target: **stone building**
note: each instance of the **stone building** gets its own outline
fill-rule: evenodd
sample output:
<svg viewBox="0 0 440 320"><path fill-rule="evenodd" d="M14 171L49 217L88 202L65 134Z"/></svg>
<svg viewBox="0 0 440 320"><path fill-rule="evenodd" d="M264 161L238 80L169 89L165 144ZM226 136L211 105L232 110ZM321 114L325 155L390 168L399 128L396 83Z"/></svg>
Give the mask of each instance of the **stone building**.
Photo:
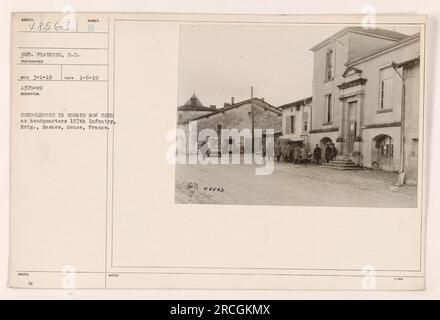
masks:
<svg viewBox="0 0 440 320"><path fill-rule="evenodd" d="M214 106L207 107L203 105L194 93L189 100L183 105L178 107L178 123L185 122L204 115L209 114L215 111L216 107Z"/></svg>
<svg viewBox="0 0 440 320"><path fill-rule="evenodd" d="M388 30L355 28L349 26L311 49L314 53L313 96L314 111L312 117L311 143L324 145L328 142L335 142L338 150L338 160L330 166L351 168L358 166L405 172L407 183L417 183L418 122L420 73L419 68L420 43L419 34L409 36Z"/></svg>
<svg viewBox="0 0 440 320"><path fill-rule="evenodd" d="M308 97L308 98L282 105L278 108L282 110L282 134L280 137L280 141L284 144L288 142L292 142L297 144L306 146L310 150L309 132L310 130L312 115L312 97Z"/></svg>
<svg viewBox="0 0 440 320"><path fill-rule="evenodd" d="M263 133L262 139L264 145L265 133L267 129L273 129L275 134L275 138L279 137L281 133L281 111L272 105L259 98L253 98L235 103L232 98L231 103L225 103L223 108L219 108L208 114L200 116L191 120L179 123L179 127L188 133L188 127L190 122L197 122L197 134L199 143L206 138L199 135L200 131L204 129L211 129L219 138L222 129L235 129L239 131L247 128L251 132L257 129L261 129ZM244 142L242 138L241 143L241 152L243 152L243 146ZM253 140L248 143L254 144ZM230 144L229 150L233 147ZM255 139L253 135L251 139ZM231 138L229 143L232 143Z"/></svg>

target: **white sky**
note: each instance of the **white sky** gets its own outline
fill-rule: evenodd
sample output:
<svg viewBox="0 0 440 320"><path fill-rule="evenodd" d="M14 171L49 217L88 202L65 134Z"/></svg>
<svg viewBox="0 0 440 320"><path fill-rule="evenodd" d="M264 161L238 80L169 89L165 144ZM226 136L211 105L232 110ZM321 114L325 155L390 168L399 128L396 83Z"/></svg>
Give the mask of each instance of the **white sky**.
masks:
<svg viewBox="0 0 440 320"><path fill-rule="evenodd" d="M230 97L235 96L235 102L250 98L250 87L254 86L254 97L264 97L267 102L277 106L310 96L312 92L313 55L309 49L323 40L342 29L344 25L306 26L278 26L208 25L186 25L181 27L180 34L179 61L179 80L178 105L183 105L194 92L205 106L215 105L219 108L223 106L224 102L230 102ZM412 34L418 32L418 27L413 27L392 26L387 28L407 34Z"/></svg>

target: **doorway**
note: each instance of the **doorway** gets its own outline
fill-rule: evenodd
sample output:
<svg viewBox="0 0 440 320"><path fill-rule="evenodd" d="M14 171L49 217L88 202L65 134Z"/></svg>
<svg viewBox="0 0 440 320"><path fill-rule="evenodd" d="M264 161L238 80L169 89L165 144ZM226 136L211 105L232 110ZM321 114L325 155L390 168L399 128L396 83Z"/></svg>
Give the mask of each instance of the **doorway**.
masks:
<svg viewBox="0 0 440 320"><path fill-rule="evenodd" d="M347 109L347 153L350 154L354 151L354 142L356 135L357 126L356 115L357 105L357 101L348 102Z"/></svg>
<svg viewBox="0 0 440 320"><path fill-rule="evenodd" d="M371 166L375 169L380 169L388 171L393 171L394 169L393 163L394 153L394 146L392 137L385 134L381 134L372 139L372 146L371 157L372 161Z"/></svg>
<svg viewBox="0 0 440 320"><path fill-rule="evenodd" d="M325 151L328 145L329 146L333 141L329 137L325 137L320 140L320 145L319 145L321 149L321 158L324 163L325 160Z"/></svg>

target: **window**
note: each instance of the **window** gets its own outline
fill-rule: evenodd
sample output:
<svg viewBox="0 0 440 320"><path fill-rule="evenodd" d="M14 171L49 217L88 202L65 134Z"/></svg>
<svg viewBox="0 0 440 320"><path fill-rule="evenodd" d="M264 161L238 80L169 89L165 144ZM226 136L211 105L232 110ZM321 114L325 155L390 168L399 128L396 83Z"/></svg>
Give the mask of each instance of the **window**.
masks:
<svg viewBox="0 0 440 320"><path fill-rule="evenodd" d="M392 76L393 69L392 71L390 67L385 69L380 70L380 83L379 102L379 106L380 110L392 109L392 87L393 83Z"/></svg>
<svg viewBox="0 0 440 320"><path fill-rule="evenodd" d="M290 133L295 133L295 123L296 117L294 116L290 116Z"/></svg>
<svg viewBox="0 0 440 320"><path fill-rule="evenodd" d="M381 157L384 158L392 158L393 156L393 145L389 144L385 144L381 145Z"/></svg>
<svg viewBox="0 0 440 320"><path fill-rule="evenodd" d="M328 50L326 53L325 72L325 80L328 81L333 80L333 61L334 51L332 50Z"/></svg>
<svg viewBox="0 0 440 320"><path fill-rule="evenodd" d="M412 147L411 154L413 157L417 157L418 155L418 138L413 138L412 141Z"/></svg>
<svg viewBox="0 0 440 320"><path fill-rule="evenodd" d="M308 128L308 112L303 112L302 116L303 122L303 128L304 132L307 132Z"/></svg>
<svg viewBox="0 0 440 320"><path fill-rule="evenodd" d="M332 121L332 94L329 94L325 96L325 123L330 124Z"/></svg>
<svg viewBox="0 0 440 320"><path fill-rule="evenodd" d="M392 158L393 156L393 146L392 141L390 137L386 137L380 140L380 154L382 158Z"/></svg>

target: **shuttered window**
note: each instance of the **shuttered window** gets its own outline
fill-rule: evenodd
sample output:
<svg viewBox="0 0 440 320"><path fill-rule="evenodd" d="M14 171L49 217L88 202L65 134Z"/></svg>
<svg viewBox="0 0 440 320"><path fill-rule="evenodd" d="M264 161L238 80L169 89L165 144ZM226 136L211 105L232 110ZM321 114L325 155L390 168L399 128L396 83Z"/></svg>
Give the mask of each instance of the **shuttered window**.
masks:
<svg viewBox="0 0 440 320"><path fill-rule="evenodd" d="M393 70L391 68L381 69L380 80L380 90L379 94L380 98L379 105L380 110L388 109L392 109L393 105L392 106L393 100L393 81L392 74Z"/></svg>
<svg viewBox="0 0 440 320"><path fill-rule="evenodd" d="M296 117L294 116L290 116L290 133L295 133L295 125Z"/></svg>
<svg viewBox="0 0 440 320"><path fill-rule="evenodd" d="M326 53L325 73L325 80L328 81L332 80L333 78L333 67L334 51L332 50L328 50Z"/></svg>
<svg viewBox="0 0 440 320"><path fill-rule="evenodd" d="M328 124L332 122L332 94L329 94L325 96L325 123L329 123Z"/></svg>

